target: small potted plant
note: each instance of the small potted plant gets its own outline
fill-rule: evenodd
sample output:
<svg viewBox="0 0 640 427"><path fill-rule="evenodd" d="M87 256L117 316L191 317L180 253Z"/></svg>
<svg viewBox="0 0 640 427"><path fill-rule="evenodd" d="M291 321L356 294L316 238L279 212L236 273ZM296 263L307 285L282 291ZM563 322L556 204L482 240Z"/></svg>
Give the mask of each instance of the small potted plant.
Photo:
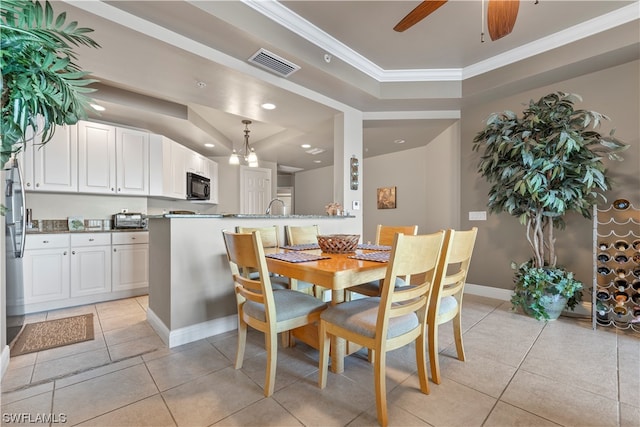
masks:
<svg viewBox="0 0 640 427"><path fill-rule="evenodd" d="M607 116L596 112L576 108L575 103L582 100L579 95L557 92L546 95L537 101L531 100L521 117L511 111L490 114L484 129L474 137L474 152L484 148L479 165L479 172L491 186L487 205L491 214L505 212L518 218L519 222L526 227L526 236L534 257L524 264L511 264L516 271L514 281L516 285L512 302L514 309L520 307L538 319L548 320L558 316L565 307L573 309L582 297L582 284L569 272L557 264L555 229L565 227L564 216L571 211L591 219L592 207L610 186L602 159L622 160L617 153L629 147L612 135L604 136L595 130ZM546 304L557 300L561 308L555 311Z"/></svg>
<svg viewBox="0 0 640 427"><path fill-rule="evenodd" d="M557 319L565 308L574 309L581 300L583 286L581 282L575 279L573 273L561 267L551 268L539 268L534 266L532 261L520 265L512 263L512 268L516 271L514 280L515 284L514 292L511 301L513 307L521 307L525 313L539 320L546 320Z"/></svg>

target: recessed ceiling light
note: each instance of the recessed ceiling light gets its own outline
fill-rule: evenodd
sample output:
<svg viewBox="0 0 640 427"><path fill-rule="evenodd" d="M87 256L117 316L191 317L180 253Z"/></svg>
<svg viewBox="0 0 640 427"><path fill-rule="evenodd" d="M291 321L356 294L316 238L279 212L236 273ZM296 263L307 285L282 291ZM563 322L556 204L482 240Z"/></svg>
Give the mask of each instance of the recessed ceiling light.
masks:
<svg viewBox="0 0 640 427"><path fill-rule="evenodd" d="M215 146L215 145L211 143L205 143L204 146L210 148L216 147Z"/></svg>
<svg viewBox="0 0 640 427"><path fill-rule="evenodd" d="M272 110L276 108L276 105L272 103L265 103L261 105L262 108L268 110Z"/></svg>
<svg viewBox="0 0 640 427"><path fill-rule="evenodd" d="M89 105L96 111L105 111L106 109L105 107L98 104L92 103Z"/></svg>
<svg viewBox="0 0 640 427"><path fill-rule="evenodd" d="M323 161L319 160L315 160L312 162L316 163L320 163Z"/></svg>
<svg viewBox="0 0 640 427"><path fill-rule="evenodd" d="M310 148L311 148L311 145L309 144L302 144L301 147L305 149Z"/></svg>
<svg viewBox="0 0 640 427"><path fill-rule="evenodd" d="M402 144L406 142L404 139L397 139L393 141L395 144Z"/></svg>

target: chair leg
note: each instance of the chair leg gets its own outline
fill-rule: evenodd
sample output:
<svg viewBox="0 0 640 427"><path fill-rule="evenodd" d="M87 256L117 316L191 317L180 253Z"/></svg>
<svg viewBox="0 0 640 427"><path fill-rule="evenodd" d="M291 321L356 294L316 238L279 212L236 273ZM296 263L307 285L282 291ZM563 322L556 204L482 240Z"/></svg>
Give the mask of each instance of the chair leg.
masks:
<svg viewBox="0 0 640 427"><path fill-rule="evenodd" d="M454 319L452 320L453 324L453 328L458 358L461 361L465 361L465 354L463 345L462 330L461 313L460 310Z"/></svg>
<svg viewBox="0 0 640 427"><path fill-rule="evenodd" d="M428 325L429 354L430 364L432 379L435 384L440 384L441 381L439 367L438 340L438 326L435 321Z"/></svg>
<svg viewBox="0 0 640 427"><path fill-rule="evenodd" d="M382 427L386 427L388 424L388 418L386 388L386 374L385 370L386 358L386 352L379 349L373 353L377 353L374 363L374 377L376 397L377 414L379 423Z"/></svg>
<svg viewBox="0 0 640 427"><path fill-rule="evenodd" d="M274 391L277 361L277 333L267 331L265 334L265 341L267 353L267 362L264 392L265 397L268 397L272 395Z"/></svg>
<svg viewBox="0 0 640 427"><path fill-rule="evenodd" d="M429 384L428 384L427 361L427 356L425 336L423 333L416 341L415 345L416 349L416 361L417 365L420 384L420 389L422 393L426 394L430 394Z"/></svg>
<svg viewBox="0 0 640 427"><path fill-rule="evenodd" d="M240 317L238 320L238 336L236 358L235 369L239 369L242 368L245 349L246 348L247 330L247 324Z"/></svg>
<svg viewBox="0 0 640 427"><path fill-rule="evenodd" d="M326 330L326 324L322 320L318 322L319 324L319 369L318 384L321 389L325 388L327 379L327 375L329 359L330 342L330 338Z"/></svg>

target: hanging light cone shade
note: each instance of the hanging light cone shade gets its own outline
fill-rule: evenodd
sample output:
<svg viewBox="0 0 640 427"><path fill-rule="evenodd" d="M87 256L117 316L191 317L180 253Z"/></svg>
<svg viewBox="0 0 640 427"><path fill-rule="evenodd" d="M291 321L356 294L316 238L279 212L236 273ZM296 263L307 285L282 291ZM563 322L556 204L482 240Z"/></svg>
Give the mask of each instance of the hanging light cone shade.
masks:
<svg viewBox="0 0 640 427"><path fill-rule="evenodd" d="M234 148L233 151L229 159L229 164L234 165L239 165L240 163L240 159L238 154Z"/></svg>

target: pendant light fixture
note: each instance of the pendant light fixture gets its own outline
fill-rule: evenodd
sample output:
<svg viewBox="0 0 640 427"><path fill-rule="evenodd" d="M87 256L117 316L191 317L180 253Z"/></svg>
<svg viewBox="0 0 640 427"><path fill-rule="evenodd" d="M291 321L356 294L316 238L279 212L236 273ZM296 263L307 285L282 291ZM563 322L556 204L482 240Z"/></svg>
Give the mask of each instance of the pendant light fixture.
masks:
<svg viewBox="0 0 640 427"><path fill-rule="evenodd" d="M249 142L249 135L250 131L248 127L252 122L246 119L241 121L245 125L244 134L244 152L242 153L245 161L249 167L258 167L258 158L254 148L250 147ZM234 165L240 165L240 155L234 148L229 159L229 164Z"/></svg>

